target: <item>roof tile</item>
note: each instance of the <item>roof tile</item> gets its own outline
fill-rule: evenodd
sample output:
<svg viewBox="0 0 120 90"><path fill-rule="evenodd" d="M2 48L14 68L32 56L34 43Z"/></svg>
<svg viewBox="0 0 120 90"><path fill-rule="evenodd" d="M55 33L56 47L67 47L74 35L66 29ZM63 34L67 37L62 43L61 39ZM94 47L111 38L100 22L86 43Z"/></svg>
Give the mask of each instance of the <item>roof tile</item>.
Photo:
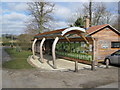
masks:
<svg viewBox="0 0 120 90"><path fill-rule="evenodd" d="M98 30L102 28L103 27L107 26L109 24L102 24L104 25L99 25L90 27L85 31L89 34Z"/></svg>
<svg viewBox="0 0 120 90"><path fill-rule="evenodd" d="M90 27L86 30L87 34L90 34L108 25L109 24L105 24L101 25L98 25ZM66 29L68 28L62 28L64 29L53 30L55 31L50 31L42 33L36 34L35 36L43 35L47 34L51 34L61 32L65 30Z"/></svg>

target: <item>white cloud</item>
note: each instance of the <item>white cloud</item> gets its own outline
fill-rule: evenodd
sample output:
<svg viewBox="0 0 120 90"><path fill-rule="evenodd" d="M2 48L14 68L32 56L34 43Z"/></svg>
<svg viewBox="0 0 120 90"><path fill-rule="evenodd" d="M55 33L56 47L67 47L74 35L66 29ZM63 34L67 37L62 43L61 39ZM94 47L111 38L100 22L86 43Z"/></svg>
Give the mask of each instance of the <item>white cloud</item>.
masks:
<svg viewBox="0 0 120 90"><path fill-rule="evenodd" d="M55 7L54 15L60 18L61 19L67 19L72 13L72 11L70 10L71 9L63 6L57 5Z"/></svg>
<svg viewBox="0 0 120 90"><path fill-rule="evenodd" d="M11 12L13 13L3 15L3 20L6 19L4 20L17 21L22 21L27 18L27 16L21 13Z"/></svg>
<svg viewBox="0 0 120 90"><path fill-rule="evenodd" d="M2 19L0 18L0 20L1 21L3 22L1 23L0 21L1 25L2 24L2 29L3 33L11 33L15 34L22 33L24 31L26 23L25 25L25 22L29 21L32 17L28 15L25 14L25 13L27 10L27 5L26 3L22 3L16 2L18 3L13 2L11 3L6 3L6 5L7 7L4 6L2 9L4 10L0 10L0 12L4 12L2 16L1 15L0 17L3 17L2 18ZM66 3L60 4L56 4L55 6L55 10L53 16L57 18L59 20L52 22L51 23L52 27L55 29L63 28L68 27L68 22L67 22L69 19L69 23L73 23L76 19L79 16L75 15L76 11L78 8L82 10L82 2L77 2L79 3L73 2L68 2L65 4ZM80 10L79 12L81 12ZM0 27L1 29L1 26Z"/></svg>
<svg viewBox="0 0 120 90"><path fill-rule="evenodd" d="M25 13L19 12L21 11L25 12L25 11L27 8L26 3L7 3L7 8L2 8L6 10L3 10L5 14L3 14L2 23L2 32L5 33L11 33L15 34L22 33L24 31L25 27L26 24L24 23L28 21L33 17L23 14ZM72 14L75 14L75 10L72 8L75 7L76 4L70 3L72 4L68 5L68 7L67 7L60 5L56 4L55 7L55 9L54 16L58 18L60 20L52 22L51 23L51 24L54 30L55 29L56 29L68 27L68 23L66 22L71 16L73 20L76 17L72 17ZM77 4L77 8L79 5L80 4ZM11 13L6 13L6 12L10 12ZM73 6L73 7L70 6L74 5Z"/></svg>
<svg viewBox="0 0 120 90"><path fill-rule="evenodd" d="M118 18L119 14L113 14L111 17L111 22L109 23L114 24L116 22L118 22Z"/></svg>
<svg viewBox="0 0 120 90"><path fill-rule="evenodd" d="M0 6L0 14L2 14L2 8Z"/></svg>
<svg viewBox="0 0 120 90"><path fill-rule="evenodd" d="M23 11L27 10L28 6L26 3L19 3L21 4L16 5L15 10Z"/></svg>
<svg viewBox="0 0 120 90"><path fill-rule="evenodd" d="M26 23L28 19L29 21L31 18L32 17L21 13L11 12L13 13L3 15L2 18L2 33L6 33L17 34L23 33L25 29L26 25L25 21Z"/></svg>
<svg viewBox="0 0 120 90"><path fill-rule="evenodd" d="M60 22L54 22L55 25L59 28L63 27L67 27L68 26L66 22L62 21L58 21Z"/></svg>
<svg viewBox="0 0 120 90"><path fill-rule="evenodd" d="M68 27L68 24L64 21L53 21L51 22L50 23L50 24L52 28L52 30L64 28Z"/></svg>
<svg viewBox="0 0 120 90"><path fill-rule="evenodd" d="M44 1L55 2L88 2L90 0L46 0ZM1 2L29 2L34 1L32 0L1 0ZM119 0L94 0L92 1L99 2L119 2ZM35 1L41 1L43 0L33 0Z"/></svg>
<svg viewBox="0 0 120 90"><path fill-rule="evenodd" d="M3 3L2 6L2 10L0 11L2 14L0 17L2 17L0 20L3 22L0 22L0 31L2 31L2 33L6 33L17 34L23 33L26 26L25 22L26 22L31 19L31 16L25 14L27 9L27 5L26 3L14 2L10 2L6 3Z"/></svg>
<svg viewBox="0 0 120 90"><path fill-rule="evenodd" d="M83 8L82 5L84 3L80 2L77 2L79 3L73 2L74 3L70 2L65 4L68 4L66 6L64 5L59 5L57 4L55 5L54 16L58 18L63 21L70 22L68 23L73 23L80 15L81 13L81 16L83 12L82 9Z"/></svg>
<svg viewBox="0 0 120 90"><path fill-rule="evenodd" d="M11 2L7 3L4 4L6 4L6 8L4 5L3 8L5 11L3 12L8 12L19 11L17 12L23 11L21 12L25 11L24 12L26 11L28 7L27 3L23 2L25 3L15 2Z"/></svg>

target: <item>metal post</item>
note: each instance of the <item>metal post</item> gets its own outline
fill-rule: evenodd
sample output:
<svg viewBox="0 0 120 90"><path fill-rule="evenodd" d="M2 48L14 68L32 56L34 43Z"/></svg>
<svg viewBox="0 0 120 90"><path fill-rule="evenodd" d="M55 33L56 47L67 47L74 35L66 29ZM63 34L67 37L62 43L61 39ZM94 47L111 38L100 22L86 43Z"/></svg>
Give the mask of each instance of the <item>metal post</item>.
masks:
<svg viewBox="0 0 120 90"><path fill-rule="evenodd" d="M92 70L94 71L95 69L95 62L96 61L92 60L91 69Z"/></svg>
<svg viewBox="0 0 120 90"><path fill-rule="evenodd" d="M44 43L45 39L46 38L43 38L40 44L40 54L41 60L44 64L44 60L42 51L42 47Z"/></svg>
<svg viewBox="0 0 120 90"><path fill-rule="evenodd" d="M53 43L52 48L52 52L53 62L53 66L55 70L57 68L56 64L56 60L55 49L57 43L59 39L60 38L56 37Z"/></svg>
<svg viewBox="0 0 120 90"><path fill-rule="evenodd" d="M35 45L35 44L37 40L36 37L33 42L32 47L33 58L35 58L35 47L34 49Z"/></svg>

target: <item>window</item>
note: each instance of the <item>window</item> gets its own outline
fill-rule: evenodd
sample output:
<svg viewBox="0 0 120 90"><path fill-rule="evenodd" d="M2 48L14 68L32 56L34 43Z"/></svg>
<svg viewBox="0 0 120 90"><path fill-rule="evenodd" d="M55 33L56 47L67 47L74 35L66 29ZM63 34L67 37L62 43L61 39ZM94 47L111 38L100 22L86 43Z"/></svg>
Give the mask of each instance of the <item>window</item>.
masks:
<svg viewBox="0 0 120 90"><path fill-rule="evenodd" d="M120 50L116 51L116 52L111 54L111 56L120 56Z"/></svg>
<svg viewBox="0 0 120 90"><path fill-rule="evenodd" d="M108 42L104 41L104 45L105 44Z"/></svg>
<svg viewBox="0 0 120 90"><path fill-rule="evenodd" d="M115 51L114 55L120 55L120 50L116 52Z"/></svg>
<svg viewBox="0 0 120 90"><path fill-rule="evenodd" d="M106 28L106 30L109 30L109 28Z"/></svg>
<svg viewBox="0 0 120 90"><path fill-rule="evenodd" d="M107 49L108 47L109 49L109 44L110 46L109 41L110 40L106 40L102 41L104 40L100 40L100 42L99 42L101 46L101 48Z"/></svg>
<svg viewBox="0 0 120 90"><path fill-rule="evenodd" d="M120 42L111 42L111 48L120 48Z"/></svg>
<svg viewBox="0 0 120 90"><path fill-rule="evenodd" d="M102 40L100 40L99 43L102 44Z"/></svg>

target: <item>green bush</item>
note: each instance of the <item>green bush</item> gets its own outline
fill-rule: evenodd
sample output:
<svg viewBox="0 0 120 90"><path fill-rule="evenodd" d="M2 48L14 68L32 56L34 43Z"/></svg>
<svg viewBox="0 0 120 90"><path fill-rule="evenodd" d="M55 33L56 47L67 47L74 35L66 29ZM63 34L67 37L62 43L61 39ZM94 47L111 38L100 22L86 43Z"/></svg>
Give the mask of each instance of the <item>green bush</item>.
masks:
<svg viewBox="0 0 120 90"><path fill-rule="evenodd" d="M8 42L9 43L5 42L7 43L2 43L3 46L10 46L12 44Z"/></svg>

